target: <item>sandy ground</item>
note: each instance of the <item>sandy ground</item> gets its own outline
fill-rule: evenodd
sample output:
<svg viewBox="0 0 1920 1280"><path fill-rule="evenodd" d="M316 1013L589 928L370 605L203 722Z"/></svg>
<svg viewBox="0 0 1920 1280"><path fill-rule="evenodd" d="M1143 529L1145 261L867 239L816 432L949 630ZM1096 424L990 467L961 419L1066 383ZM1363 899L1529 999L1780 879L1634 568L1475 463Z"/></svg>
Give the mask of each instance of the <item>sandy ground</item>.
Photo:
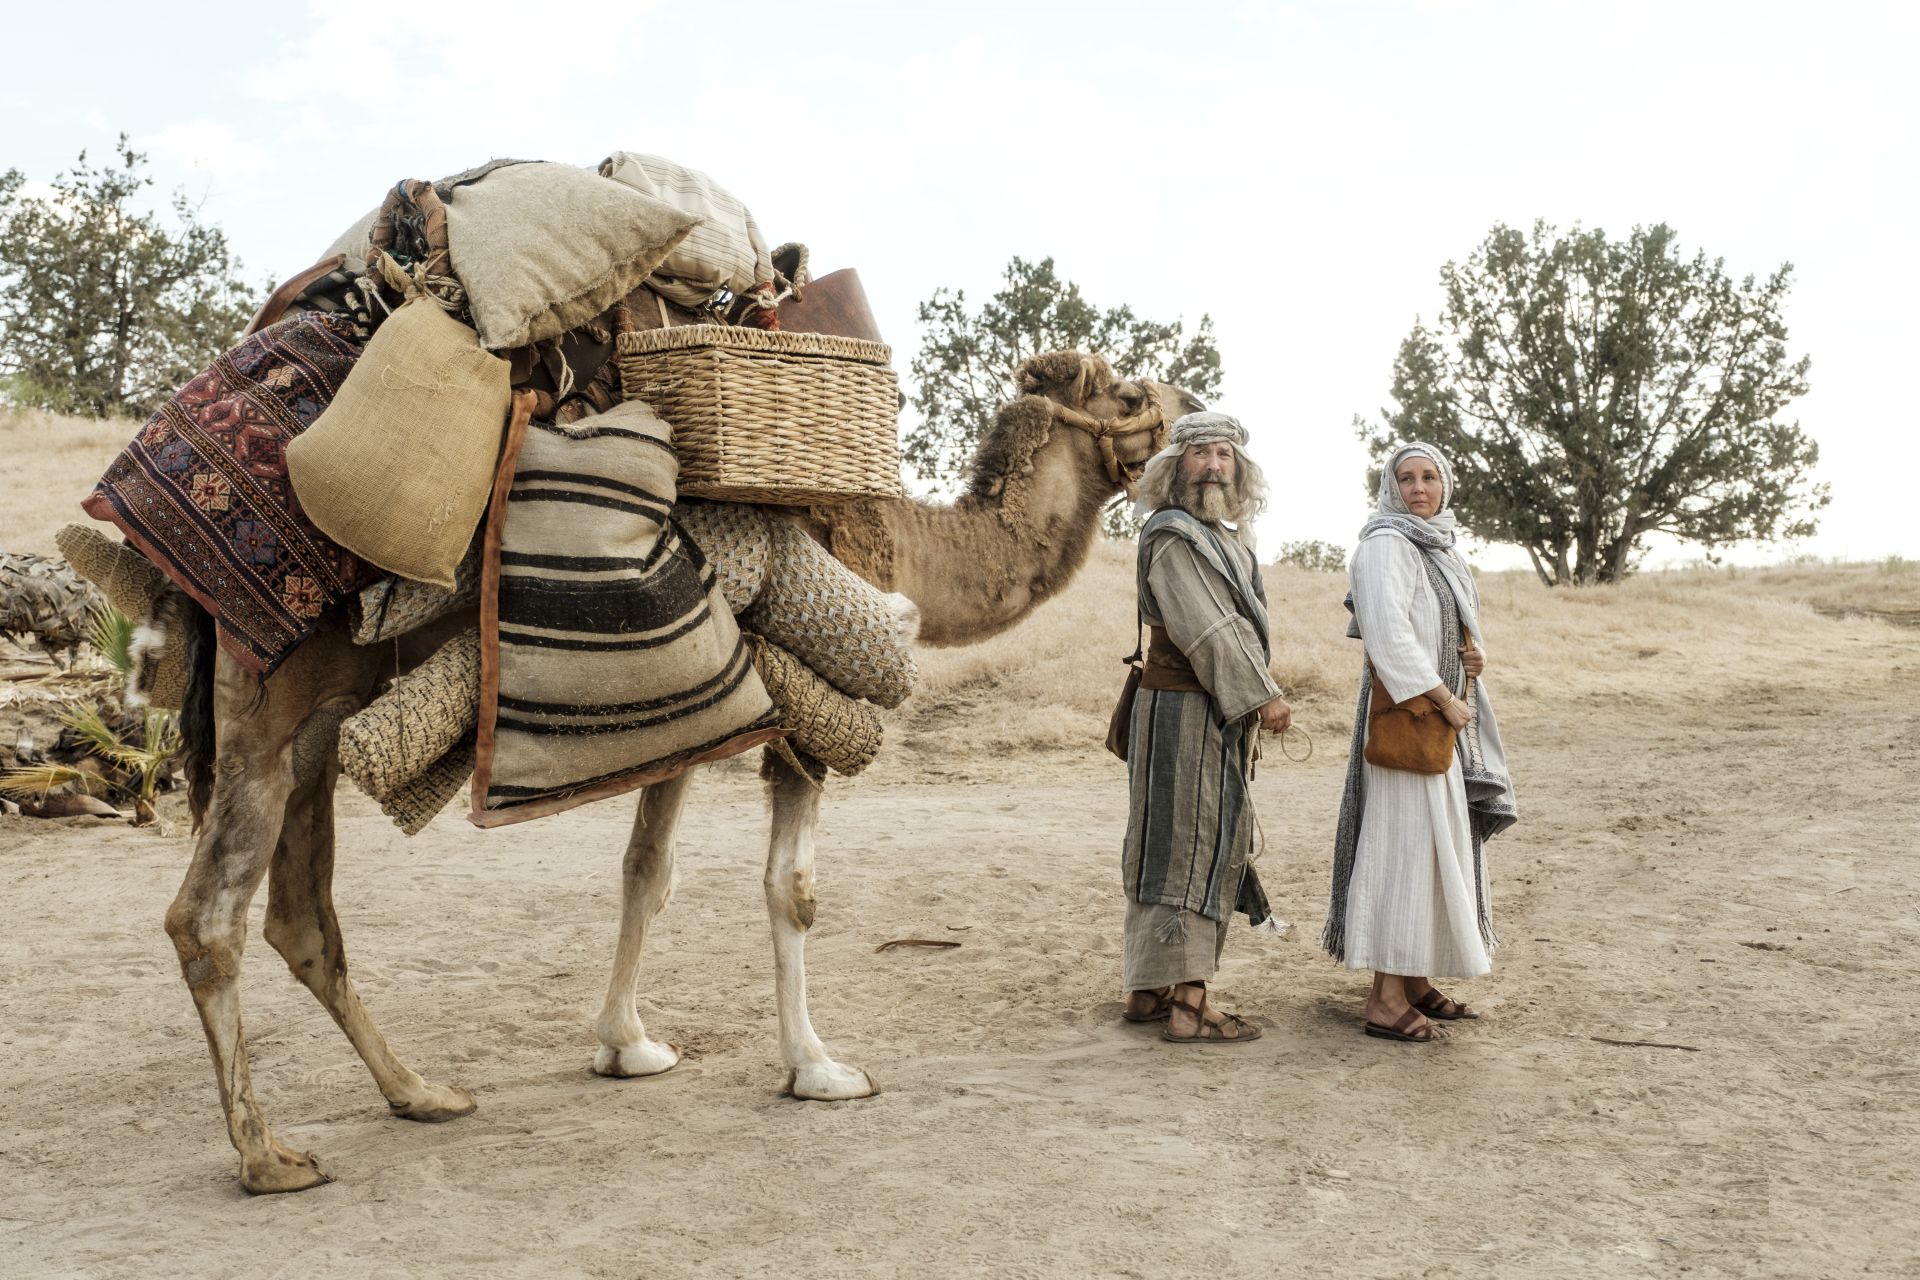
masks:
<svg viewBox="0 0 1920 1280"><path fill-rule="evenodd" d="M1342 752L1327 741L1305 766L1270 757L1255 786L1271 840L1263 871L1293 940L1257 938L1236 925L1218 997L1269 1028L1248 1047L1177 1048L1117 1019L1120 771L1091 753L948 761L907 750L829 796L822 825L821 909L810 952L815 1022L843 1059L872 1069L886 1091L857 1104L802 1104L782 1097L759 874L765 820L749 768L710 770L683 831L679 895L656 927L641 1013L690 1057L666 1077L614 1083L590 1074L591 1031L614 941L625 801L482 835L450 813L409 843L356 794L343 798L338 901L361 989L403 1058L475 1092L477 1114L439 1127L395 1121L327 1016L256 941L245 988L256 1086L283 1140L315 1151L337 1182L297 1196L252 1199L239 1191L201 1036L160 922L187 855L184 834L0 819L0 1274L89 1276L1382 1275L1916 1275L1920 1255L1907 1221L1920 1204L1920 1015L1888 989L1920 944L1918 632L1811 616L1771 654L1645 645L1562 684L1547 670L1512 671L1506 730L1523 790L1524 823L1493 847L1501 947L1493 976L1459 988L1489 1015L1438 1048L1396 1047L1358 1034L1363 981L1315 950ZM873 948L904 935L960 940L948 951Z"/></svg>

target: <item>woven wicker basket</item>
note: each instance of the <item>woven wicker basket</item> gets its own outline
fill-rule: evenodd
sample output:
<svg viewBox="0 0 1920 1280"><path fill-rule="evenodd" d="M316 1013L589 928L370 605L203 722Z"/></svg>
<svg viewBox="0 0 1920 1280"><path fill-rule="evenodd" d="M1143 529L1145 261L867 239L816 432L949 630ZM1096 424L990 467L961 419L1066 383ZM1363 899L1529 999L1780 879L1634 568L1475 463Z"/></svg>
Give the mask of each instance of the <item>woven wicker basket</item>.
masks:
<svg viewBox="0 0 1920 1280"><path fill-rule="evenodd" d="M617 348L624 397L644 401L671 425L680 460L680 495L737 502L800 505L899 495L898 385L885 344L828 335L709 325L620 333Z"/></svg>

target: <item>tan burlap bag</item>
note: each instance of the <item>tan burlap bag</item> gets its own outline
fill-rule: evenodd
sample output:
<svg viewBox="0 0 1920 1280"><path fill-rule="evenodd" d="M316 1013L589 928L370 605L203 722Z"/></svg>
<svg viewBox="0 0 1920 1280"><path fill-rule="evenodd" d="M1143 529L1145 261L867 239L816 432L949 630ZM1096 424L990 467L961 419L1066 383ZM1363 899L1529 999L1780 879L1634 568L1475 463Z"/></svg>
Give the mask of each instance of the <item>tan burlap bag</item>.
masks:
<svg viewBox="0 0 1920 1280"><path fill-rule="evenodd" d="M650 195L575 165L524 162L493 169L479 179L453 185L446 206L451 265L463 286L482 344L493 352L549 340L592 320L640 285L700 219Z"/></svg>
<svg viewBox="0 0 1920 1280"><path fill-rule="evenodd" d="M899 706L912 691L918 670L900 636L893 607L877 589L854 574L798 528L780 519L768 520L771 554L766 581L756 601L740 615L743 626L784 648L844 693L889 708Z"/></svg>
<svg viewBox="0 0 1920 1280"><path fill-rule="evenodd" d="M420 667L396 680L386 692L341 724L338 749L342 771L370 796L379 801L393 796L442 758L460 739L472 737L477 718L480 681L480 643L477 627L451 639Z"/></svg>
<svg viewBox="0 0 1920 1280"><path fill-rule="evenodd" d="M673 519L713 566L730 610L737 616L757 598L764 584L770 560L771 539L768 528L769 517L758 508L743 504L682 501L674 508Z"/></svg>
<svg viewBox="0 0 1920 1280"><path fill-rule="evenodd" d="M327 410L285 448L289 476L303 511L323 533L363 559L393 574L452 589L456 567L469 547L487 501L510 396L508 362L481 349L473 330L453 319L430 299L415 297L382 323Z"/></svg>
<svg viewBox="0 0 1920 1280"><path fill-rule="evenodd" d="M879 711L870 704L847 697L788 652L760 637L752 637L755 664L780 717L781 726L791 730L790 745L848 777L858 774L875 758L882 744L883 728Z"/></svg>

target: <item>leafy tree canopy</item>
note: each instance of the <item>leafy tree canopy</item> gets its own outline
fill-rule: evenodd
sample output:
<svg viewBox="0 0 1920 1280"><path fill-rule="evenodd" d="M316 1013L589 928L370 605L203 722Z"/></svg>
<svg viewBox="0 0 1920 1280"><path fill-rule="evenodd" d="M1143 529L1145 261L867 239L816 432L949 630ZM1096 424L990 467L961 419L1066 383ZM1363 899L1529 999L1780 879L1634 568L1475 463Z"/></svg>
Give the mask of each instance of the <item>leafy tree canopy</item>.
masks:
<svg viewBox="0 0 1920 1280"><path fill-rule="evenodd" d="M97 415L144 413L233 343L257 304L220 229L200 222L195 208L178 192L171 201L172 223L137 208L137 197L153 180L142 173L148 159L120 136L114 165L90 166L83 151L74 168L55 179L49 196L28 195L24 176L16 169L0 174L0 389L17 404Z"/></svg>
<svg viewBox="0 0 1920 1280"><path fill-rule="evenodd" d="M1447 452L1457 472L1456 510L1464 527L1483 540L1521 545L1547 584L1609 582L1631 571L1653 532L1713 548L1732 542L1807 536L1830 497L1826 486L1808 483L1819 449L1783 411L1807 389L1808 358L1790 356L1782 313L1792 267L1784 265L1765 279L1730 280L1720 259L1682 255L1670 227L1636 228L1622 241L1576 227L1565 235L1539 221L1529 234L1499 224L1465 262L1442 267L1444 304L1433 327L1417 322L1393 362L1392 405L1376 422L1354 421L1377 464L1400 442L1423 438Z"/></svg>

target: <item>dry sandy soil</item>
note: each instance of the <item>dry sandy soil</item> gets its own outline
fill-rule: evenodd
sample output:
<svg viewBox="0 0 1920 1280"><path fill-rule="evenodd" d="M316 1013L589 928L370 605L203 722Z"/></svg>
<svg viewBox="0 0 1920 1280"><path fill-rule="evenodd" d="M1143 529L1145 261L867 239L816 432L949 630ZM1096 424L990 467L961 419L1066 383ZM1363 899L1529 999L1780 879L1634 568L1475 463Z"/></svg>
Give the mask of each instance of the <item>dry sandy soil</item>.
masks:
<svg viewBox="0 0 1920 1280"><path fill-rule="evenodd" d="M479 1112L441 1127L392 1120L343 1036L257 941L244 989L256 1087L283 1140L315 1151L336 1183L298 1196L251 1199L239 1190L200 1031L160 923L189 851L178 808L173 832L0 818L0 1276L441 1276L1914 1275L1920 1260L1909 1222L1920 1201L1920 1014L1891 988L1919 944L1920 634L1848 610L1920 603L1920 576L1893 566L1647 576L1617 591L1551 594L1520 578L1489 579L1490 677L1522 792L1523 823L1492 846L1501 947L1492 976L1458 988L1488 1015L1435 1048L1396 1047L1358 1033L1364 982L1316 951L1356 653L1340 635L1339 578L1275 572L1277 663L1320 747L1304 765L1270 752L1255 787L1270 842L1260 867L1293 939L1233 932L1218 997L1268 1028L1252 1046L1177 1048L1119 1020L1116 861L1125 781L1095 744L1129 638L1128 564L1109 548L1069 593L1007 639L927 658L924 689L890 725L893 748L866 778L832 785L821 828L820 913L810 952L815 1021L832 1047L885 1086L876 1099L830 1106L782 1098L760 873L765 823L750 765L709 770L683 829L679 894L655 928L640 1010L653 1030L690 1050L670 1075L617 1083L590 1074L591 1029L612 951L628 804L617 800L483 835L450 812L409 842L356 793L342 795L337 896L359 985L398 1051L422 1073L472 1089ZM900 936L960 941L953 950L873 949ZM0 700L0 733L24 711Z"/></svg>

